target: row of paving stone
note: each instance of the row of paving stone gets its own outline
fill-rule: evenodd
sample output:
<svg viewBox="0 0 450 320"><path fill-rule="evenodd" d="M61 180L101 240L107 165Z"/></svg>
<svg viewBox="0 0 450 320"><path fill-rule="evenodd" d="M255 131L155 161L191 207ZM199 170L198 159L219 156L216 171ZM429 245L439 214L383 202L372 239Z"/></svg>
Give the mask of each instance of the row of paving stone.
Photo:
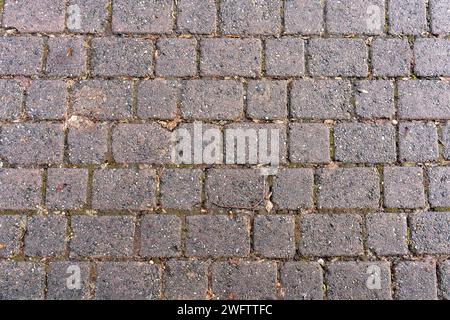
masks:
<svg viewBox="0 0 450 320"><path fill-rule="evenodd" d="M167 258L184 256L198 258L242 258L253 256L270 259L283 259L325 257L362 257L366 254L365 245L372 254L382 257L397 256L406 256L411 252L418 255L427 254L450 255L449 224L450 213L439 212L409 213L409 231L406 214L398 213L370 213L363 217L359 214L305 214L298 217L287 215L259 215L253 216L242 214L233 217L217 214L182 216L167 214L100 216L84 215L72 215L68 217L63 214L35 215L29 217L22 215L0 215L0 239L5 245L0 250L0 256L4 258L24 257L39 258L51 257L92 258L105 258L114 259L140 257L145 258Z"/></svg>
<svg viewBox="0 0 450 320"><path fill-rule="evenodd" d="M142 0L138 1L116 0L44 0L38 1L26 0L20 1L4 0L3 27L16 29L21 32L49 32L60 33L65 31L89 33L101 33L111 31L115 33L130 33L169 34L173 32L195 34L213 34L218 33L230 35L268 35L291 34L314 35L324 33L344 35L359 34L381 34L387 32L394 35L404 34L411 35L419 35L430 31L435 34L450 34L450 24L448 17L450 5L449 0L390 0L386 6L386 0L350 0L346 1L294 0L263 0L251 1L229 0Z"/></svg>
<svg viewBox="0 0 450 320"><path fill-rule="evenodd" d="M418 38L414 40L394 38L357 39L353 38L316 38L307 40L291 37L275 38L263 40L254 38L203 38L199 40L192 38L165 38L154 41L146 38L108 37L85 38L80 36L49 37L17 35L0 37L0 75L16 75L29 76L42 75L58 77L78 77L88 75L99 77L116 77L120 76L135 77L194 77L198 76L215 77L296 77L308 75L315 77L367 77L370 71L374 76L393 77L409 76L412 68L416 76L427 77L450 76L450 39Z"/></svg>
<svg viewBox="0 0 450 320"><path fill-rule="evenodd" d="M387 255L405 255L407 260L343 261L291 262L255 260L240 260L250 255L250 219L246 216L190 216L186 218L186 244L181 238L182 222L176 215L143 215L135 231L135 216L71 216L71 231L67 232L67 221L64 216L56 215L27 217L23 216L0 216L0 240L9 242L9 246L0 250L0 255L17 255L14 260L0 261L0 271L4 276L0 286L0 299L85 299L89 298L106 299L203 299L207 298L230 299L389 299L393 297L400 299L423 299L450 298L450 264L443 258L409 258L406 240L406 215L380 213L367 215L368 245L370 250L381 251ZM334 215L305 215L300 218L300 233L299 254L303 257L364 257L360 215ZM264 258L292 258L296 255L294 217L277 215L273 216L255 216L253 222L253 255ZM417 251L450 252L450 243L448 238L450 213L431 213L411 214L412 236L412 250ZM81 286L76 290L68 285L74 270L81 277ZM23 256L60 257L56 259L30 262L20 257ZM381 281L377 288L370 287L370 276L375 273ZM157 262L143 258L157 256ZM189 258L180 260L181 251ZM233 259L218 262L217 257Z"/></svg>
<svg viewBox="0 0 450 320"><path fill-rule="evenodd" d="M205 174L201 169L161 169L158 175L154 169L99 169L91 171L84 169L49 169L45 171L37 169L0 169L0 190L3 196L0 200L0 210L37 210L40 206L55 210L74 210L91 209L108 211L115 210L150 210L158 208L178 210L193 210L203 207L213 209L230 208L254 210L264 209L266 205L265 200L270 199L275 203L275 209L286 210L312 209L317 205L318 209L337 210L360 209L380 209L380 204L389 209L418 209L428 207L428 202L432 208L450 208L450 167L433 167L425 171L425 178L421 167L385 167L382 174L375 168L359 168L317 169L315 178L313 169L292 168L280 170L271 180L262 175L260 170L246 169L208 169ZM315 189L314 177L317 183Z"/></svg>

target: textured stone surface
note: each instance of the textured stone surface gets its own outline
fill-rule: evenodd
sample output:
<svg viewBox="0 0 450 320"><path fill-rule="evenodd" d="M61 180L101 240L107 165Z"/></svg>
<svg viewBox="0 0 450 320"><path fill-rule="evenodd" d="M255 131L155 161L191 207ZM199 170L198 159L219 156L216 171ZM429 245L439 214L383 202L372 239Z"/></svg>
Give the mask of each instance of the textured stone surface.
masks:
<svg viewBox="0 0 450 320"><path fill-rule="evenodd" d="M19 210L36 209L41 204L42 194L42 186L43 182L41 170L13 169L0 169L0 192L2 196L0 199L0 208L4 210Z"/></svg>
<svg viewBox="0 0 450 320"><path fill-rule="evenodd" d="M148 119L172 119L176 117L178 111L177 109L177 105L180 89L180 85L178 81L155 80L148 81L143 81L138 84L137 103L137 114L139 118Z"/></svg>
<svg viewBox="0 0 450 320"><path fill-rule="evenodd" d="M44 300L45 280L45 273L44 266L38 263L28 262L0 261L0 276L2 280L0 283L0 300Z"/></svg>
<svg viewBox="0 0 450 320"><path fill-rule="evenodd" d="M429 185L429 199L431 207L450 207L450 172L449 168L445 167L437 167L428 169Z"/></svg>
<svg viewBox="0 0 450 320"><path fill-rule="evenodd" d="M433 123L401 123L399 129L400 151L400 158L402 161L417 162L436 161L439 156L438 135L436 125Z"/></svg>
<svg viewBox="0 0 450 320"><path fill-rule="evenodd" d="M156 67L155 72L157 76L166 77L181 77L194 76L197 74L196 51L197 43L195 39L162 39L157 42L157 48L158 52L156 62Z"/></svg>
<svg viewBox="0 0 450 320"><path fill-rule="evenodd" d="M450 226L450 213L440 212L428 212L411 215L410 219L411 221L411 231L412 247L417 253L442 254L448 254L450 251L450 238L449 234Z"/></svg>
<svg viewBox="0 0 450 320"><path fill-rule="evenodd" d="M61 120L66 116L68 100L67 86L64 81L52 80L37 80L32 82L27 92L26 109L27 114L31 119L40 120Z"/></svg>
<svg viewBox="0 0 450 320"><path fill-rule="evenodd" d="M12 257L20 253L21 239L23 234L25 230L26 222L26 216L15 215L13 216L1 216L0 219L0 258L7 258Z"/></svg>
<svg viewBox="0 0 450 320"><path fill-rule="evenodd" d="M270 120L274 120L287 118L288 113L287 102L288 98L287 93L287 81L263 81L253 80L248 82L248 91L247 114L251 119Z"/></svg>
<svg viewBox="0 0 450 320"><path fill-rule="evenodd" d="M88 171L83 169L49 169L47 178L46 201L47 206L52 209L62 210L77 209L82 209L86 203L88 184Z"/></svg>
<svg viewBox="0 0 450 320"><path fill-rule="evenodd" d="M427 31L426 2L422 0L391 0L388 8L389 12L389 33L396 35L402 34L411 35L419 35L422 33Z"/></svg>
<svg viewBox="0 0 450 320"><path fill-rule="evenodd" d="M108 132L108 128L107 125L99 124L95 124L89 121L74 121L73 123L69 123L68 142L68 155L70 163L77 164L101 164L106 160Z"/></svg>
<svg viewBox="0 0 450 320"><path fill-rule="evenodd" d="M369 248L376 254L381 256L400 255L404 255L408 253L407 232L407 220L405 214L401 214L377 213L367 215L366 225L368 237L367 239Z"/></svg>
<svg viewBox="0 0 450 320"><path fill-rule="evenodd" d="M446 0L430 0L429 4L431 19L431 24L432 32L436 34L450 34L450 20L447 18L450 14L450 1Z"/></svg>
<svg viewBox="0 0 450 320"><path fill-rule="evenodd" d="M259 255L266 258L290 258L294 256L295 252L295 222L292 216L257 216L254 221L254 231L253 240L255 252Z"/></svg>
<svg viewBox="0 0 450 320"><path fill-rule="evenodd" d="M43 51L43 39L39 37L23 36L17 37L0 37L0 75L21 75L26 76L39 75L41 68L41 62ZM17 51L22 54L17 55Z"/></svg>
<svg viewBox="0 0 450 320"><path fill-rule="evenodd" d="M292 162L297 163L326 163L330 162L330 132L328 126L321 124L290 124L290 153L289 157Z"/></svg>
<svg viewBox="0 0 450 320"><path fill-rule="evenodd" d="M0 120L13 120L17 119L20 115L22 107L24 92L19 82L11 80L0 80L0 104L3 106L0 110Z"/></svg>
<svg viewBox="0 0 450 320"><path fill-rule="evenodd" d="M108 24L108 0L69 0L67 27L72 32L95 33L104 33Z"/></svg>
<svg viewBox="0 0 450 320"><path fill-rule="evenodd" d="M302 76L305 72L305 45L303 40L296 38L284 38L280 39L270 39L266 41L266 74L269 76Z"/></svg>
<svg viewBox="0 0 450 320"><path fill-rule="evenodd" d="M384 202L386 207L393 208L405 208L407 209L420 208L425 206L425 202L424 179L422 169L415 167L386 167L384 170Z"/></svg>
<svg viewBox="0 0 450 320"><path fill-rule="evenodd" d="M203 34L209 34L214 31L217 18L216 17L216 5L214 0L180 0L177 7L178 9L177 21L179 30L184 33Z"/></svg>
<svg viewBox="0 0 450 320"><path fill-rule="evenodd" d="M144 257L174 257L180 255L181 243L181 220L176 216L149 215L151 216L143 216L140 227L141 234L140 255Z"/></svg>
<svg viewBox="0 0 450 320"><path fill-rule="evenodd" d="M272 196L273 201L276 206L281 209L297 210L301 208L311 208L313 204L314 171L309 169L285 169L279 171L273 179Z"/></svg>
<svg viewBox="0 0 450 320"><path fill-rule="evenodd" d="M435 262L430 260L422 262L421 261L401 262L395 266L396 289L397 298L401 300L437 300L437 291L436 266Z"/></svg>
<svg viewBox="0 0 450 320"><path fill-rule="evenodd" d="M199 206L201 202L202 184L202 180L203 174L201 170L178 169L164 171L160 179L161 204L163 208L170 209L191 210Z"/></svg>
<svg viewBox="0 0 450 320"><path fill-rule="evenodd" d="M54 215L50 215L48 216L35 216L28 220L27 225L27 230L25 236L25 241L24 252L26 256L36 256L40 257L51 256L62 256L66 250L67 220L64 216Z"/></svg>
<svg viewBox="0 0 450 320"><path fill-rule="evenodd" d="M382 80L366 80L357 82L355 96L356 112L358 116L369 119L376 118L392 118L395 112L394 105L394 84L392 81Z"/></svg>
<svg viewBox="0 0 450 320"><path fill-rule="evenodd" d="M450 40L438 39L418 39L415 43L414 47L415 61L415 73L420 76L450 76Z"/></svg>
<svg viewBox="0 0 450 320"><path fill-rule="evenodd" d="M165 286L165 298L173 300L201 300L206 297L208 288L208 280L207 275L208 263L200 261L187 261L171 260L166 263Z"/></svg>
<svg viewBox="0 0 450 320"><path fill-rule="evenodd" d="M375 39L372 44L372 53L373 73L377 76L387 76L391 77L400 76L409 76L413 57L410 46L407 40L395 39Z"/></svg>
<svg viewBox="0 0 450 320"><path fill-rule="evenodd" d="M48 52L46 70L48 74L53 76L70 77L80 76L84 74L87 56L84 41L84 39L80 37L60 37L56 38L50 38L48 42Z"/></svg>
<svg viewBox="0 0 450 320"><path fill-rule="evenodd" d="M90 264L85 262L50 262L48 270L48 286L47 299L52 300L86 300L90 298L90 293L89 293L91 282L90 283L91 268ZM71 281L72 277L80 275L80 282L75 281Z"/></svg>
<svg viewBox="0 0 450 320"><path fill-rule="evenodd" d="M285 31L288 34L300 34L309 35L320 34L323 30L323 6L322 2L313 0L286 0L284 9Z"/></svg>
<svg viewBox="0 0 450 320"><path fill-rule="evenodd" d="M283 290L285 300L322 300L324 295L323 288L323 272L321 266L317 263L293 262L288 262L281 268L281 283Z"/></svg>

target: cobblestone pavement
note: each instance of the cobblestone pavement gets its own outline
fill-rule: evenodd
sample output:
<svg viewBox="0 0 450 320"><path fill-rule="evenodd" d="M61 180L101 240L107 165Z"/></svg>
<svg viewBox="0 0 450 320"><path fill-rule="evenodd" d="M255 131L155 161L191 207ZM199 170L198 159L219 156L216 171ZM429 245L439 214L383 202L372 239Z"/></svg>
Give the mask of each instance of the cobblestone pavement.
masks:
<svg viewBox="0 0 450 320"><path fill-rule="evenodd" d="M0 299L448 299L450 295L450 118L450 0L45 0L0 0ZM263 176L260 164L176 164L171 156L174 131L193 132L197 121L222 133L235 128L279 130L279 170Z"/></svg>

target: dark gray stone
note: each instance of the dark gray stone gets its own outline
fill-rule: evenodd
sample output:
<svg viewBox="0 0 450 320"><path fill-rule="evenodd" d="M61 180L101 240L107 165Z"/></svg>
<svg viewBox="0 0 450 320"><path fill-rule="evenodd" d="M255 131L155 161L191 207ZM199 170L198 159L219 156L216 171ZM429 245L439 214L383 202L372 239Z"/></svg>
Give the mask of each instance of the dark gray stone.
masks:
<svg viewBox="0 0 450 320"><path fill-rule="evenodd" d="M44 300L45 282L45 270L43 265L38 263L28 262L0 261L0 277L2 280L0 283L0 300Z"/></svg>
<svg viewBox="0 0 450 320"><path fill-rule="evenodd" d="M310 169L283 169L276 173L277 174L273 177L272 198L275 206L280 209L297 210L303 208L313 208L314 171Z"/></svg>
<svg viewBox="0 0 450 320"><path fill-rule="evenodd" d="M401 123L399 129L400 151L400 161L419 162L436 161L439 157L438 134L436 125L433 123Z"/></svg>
<svg viewBox="0 0 450 320"><path fill-rule="evenodd" d="M317 263L313 262L286 262L281 269L281 283L284 294L284 300L322 300L324 296L323 287L323 274L321 266Z"/></svg>
<svg viewBox="0 0 450 320"><path fill-rule="evenodd" d="M422 169L417 167L384 167L384 202L386 207L391 208L413 209L425 207L426 201L424 187L424 179Z"/></svg>
<svg viewBox="0 0 450 320"><path fill-rule="evenodd" d="M265 44L266 58L266 74L269 76L279 76L283 77L300 76L304 75L305 71L305 47L304 40L297 38L283 38L279 39L268 39Z"/></svg>
<svg viewBox="0 0 450 320"><path fill-rule="evenodd" d="M62 210L81 209L85 206L87 197L88 177L88 171L84 169L49 169L48 172L47 182L46 201L47 207L54 210Z"/></svg>
<svg viewBox="0 0 450 320"><path fill-rule="evenodd" d="M293 217L284 215L270 216L263 215L255 217L254 222L253 237L254 249L257 254L265 258L292 258L295 254L295 221Z"/></svg>
<svg viewBox="0 0 450 320"><path fill-rule="evenodd" d="M165 215L145 215L142 219L140 227L141 234L140 251L140 255L144 257L156 257L160 258L171 257L175 257L181 255L181 222L180 218L174 215L167 216Z"/></svg>
<svg viewBox="0 0 450 320"><path fill-rule="evenodd" d="M373 72L375 76L386 76L390 77L409 76L411 72L410 70L413 59L413 55L409 43L406 39L375 39L372 44L372 56Z"/></svg>
<svg viewBox="0 0 450 320"><path fill-rule="evenodd" d="M411 214L410 221L412 247L415 252L419 254L450 254L450 213L440 212L426 212L424 213Z"/></svg>
<svg viewBox="0 0 450 320"><path fill-rule="evenodd" d="M436 267L436 263L431 260L426 261L411 261L398 263L395 267L396 289L396 298L400 300L437 300L437 288Z"/></svg>
<svg viewBox="0 0 450 320"><path fill-rule="evenodd" d="M355 95L356 111L357 115L361 117L370 119L377 118L384 118L391 119L394 115L395 111L394 104L394 84L392 81L382 80L365 80L356 82L356 90Z"/></svg>
<svg viewBox="0 0 450 320"><path fill-rule="evenodd" d="M27 223L27 231L25 235L25 243L24 252L26 256L42 257L61 256L65 253L66 249L67 225L67 221L66 217L58 215L51 215L47 216L33 216Z"/></svg>
<svg viewBox="0 0 450 320"><path fill-rule="evenodd" d="M201 261L187 261L169 260L166 264L165 272L164 295L167 299L174 300L203 300L206 298L208 289L208 279L207 275L208 263Z"/></svg>
<svg viewBox="0 0 450 320"><path fill-rule="evenodd" d="M369 249L379 256L404 255L408 254L407 223L406 215L402 213L374 213L368 215L366 220L367 238Z"/></svg>

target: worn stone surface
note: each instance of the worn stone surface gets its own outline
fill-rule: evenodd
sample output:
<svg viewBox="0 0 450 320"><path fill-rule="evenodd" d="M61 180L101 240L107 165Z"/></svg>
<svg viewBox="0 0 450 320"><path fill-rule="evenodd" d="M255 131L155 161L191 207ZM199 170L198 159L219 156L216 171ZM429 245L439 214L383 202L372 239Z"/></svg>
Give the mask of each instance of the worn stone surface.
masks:
<svg viewBox="0 0 450 320"><path fill-rule="evenodd" d="M25 230L26 222L26 216L15 215L13 216L0 216L0 245L1 243L0 256L2 258L7 258L12 257L20 253L21 239L23 234Z"/></svg>
<svg viewBox="0 0 450 320"><path fill-rule="evenodd" d="M49 169L47 177L46 202L47 206L52 209L62 210L77 209L82 209L86 203L87 198L88 180L88 171L83 169Z"/></svg>
<svg viewBox="0 0 450 320"><path fill-rule="evenodd" d="M314 170L309 169L285 169L278 172L273 178L272 197L274 203L278 208L282 209L297 210L303 208L309 208L313 207Z"/></svg>
<svg viewBox="0 0 450 320"><path fill-rule="evenodd" d="M450 40L438 39L418 39L415 43L414 47L415 61L415 73L420 76L450 76Z"/></svg>
<svg viewBox="0 0 450 320"><path fill-rule="evenodd" d="M292 76L302 76L305 72L305 45L303 39L293 38L283 38L281 39L270 39L266 41L266 74L269 76L283 76L287 77Z"/></svg>
<svg viewBox="0 0 450 320"><path fill-rule="evenodd" d="M0 110L0 120L16 120L20 116L24 94L24 91L21 86L19 82L11 80L0 80L0 104L3 106Z"/></svg>
<svg viewBox="0 0 450 320"><path fill-rule="evenodd" d="M450 224L450 213L440 212L427 212L410 215L411 225L411 231L412 247L414 251L418 253L441 254L448 254L450 251L450 238L449 234Z"/></svg>
<svg viewBox="0 0 450 320"><path fill-rule="evenodd" d="M394 84L392 81L382 80L365 80L357 82L355 96L356 112L358 116L369 119L378 118L392 118L395 112L394 103Z"/></svg>
<svg viewBox="0 0 450 320"><path fill-rule="evenodd" d="M42 198L42 184L43 186L42 170L16 169L0 169L0 191L3 196L0 199L0 208L3 210L32 210L37 208L41 204Z"/></svg>
<svg viewBox="0 0 450 320"><path fill-rule="evenodd" d="M323 6L322 2L313 0L286 0L284 9L285 31L288 34L296 34L315 35L320 34L323 30L324 25L323 22Z"/></svg>
<svg viewBox="0 0 450 320"><path fill-rule="evenodd" d="M2 260L0 263L0 273L2 280L0 283L0 300L44 300L45 280L45 272L44 265L42 264L31 262L18 262Z"/></svg>
<svg viewBox="0 0 450 320"><path fill-rule="evenodd" d="M411 35L419 35L427 31L427 14L426 1L420 0L394 0L389 3L388 11L389 21L389 33L396 35L402 34Z"/></svg>
<svg viewBox="0 0 450 320"><path fill-rule="evenodd" d="M41 63L44 47L44 43L42 37L22 36L16 37L0 37L0 75L20 75L27 76L38 75L41 70ZM17 56L17 52L22 53Z"/></svg>
<svg viewBox="0 0 450 320"><path fill-rule="evenodd" d="M248 91L247 114L251 119L270 120L279 120L287 118L288 114L288 110L287 103L288 99L287 90L287 81L263 81L253 80L248 83Z"/></svg>
<svg viewBox="0 0 450 320"><path fill-rule="evenodd" d="M413 58L412 51L407 40L395 39L384 39L380 38L373 41L372 46L372 53L373 73L377 76L387 76L391 77L402 76L406 76L410 75L411 66Z"/></svg>
<svg viewBox="0 0 450 320"><path fill-rule="evenodd" d="M284 293L284 299L289 300L322 300L324 296L323 283L323 272L320 264L312 262L311 263L301 262L288 262L281 268L281 282Z"/></svg>
<svg viewBox="0 0 450 320"><path fill-rule="evenodd" d="M71 77L80 76L84 74L86 69L86 61L87 57L84 40L82 37L60 37L56 38L50 38L48 42L48 51L46 71L50 76Z"/></svg>
<svg viewBox="0 0 450 320"><path fill-rule="evenodd" d="M429 261L414 261L400 262L395 266L396 292L397 298L401 300L437 300L437 294L436 263L430 259Z"/></svg>
<svg viewBox="0 0 450 320"><path fill-rule="evenodd" d="M420 208L424 207L426 201L425 197L423 172L421 168L413 167L386 167L384 170L384 199L385 205L389 208L403 208L407 209Z"/></svg>
<svg viewBox="0 0 450 320"><path fill-rule="evenodd" d="M408 123L404 122L400 124L399 130L400 150L399 149L401 161L418 162L434 161L438 159L439 155L438 137L437 128L434 123Z"/></svg>
<svg viewBox="0 0 450 320"><path fill-rule="evenodd" d="M182 33L203 34L209 34L214 31L217 18L216 15L216 4L214 0L180 0L178 3L178 10L177 21L178 27Z"/></svg>
<svg viewBox="0 0 450 320"><path fill-rule="evenodd" d="M91 284L90 280L91 272L91 267L89 263L83 262L68 261L66 262L52 262L49 264L48 275L48 286L47 299L52 300L88 300L90 297L90 288ZM80 277L80 281L71 281L71 277L75 277L79 275Z"/></svg>
<svg viewBox="0 0 450 320"><path fill-rule="evenodd" d="M141 234L140 255L144 257L175 257L180 255L181 243L181 221L179 217L175 216L151 215L142 217L140 228Z"/></svg>
<svg viewBox="0 0 450 320"><path fill-rule="evenodd" d="M401 213L400 214L378 213L368 214L366 221L367 239L369 248L378 255L382 256L399 255L405 255L408 253L407 226L407 222L406 215Z"/></svg>
<svg viewBox="0 0 450 320"><path fill-rule="evenodd" d="M170 260L166 263L165 284L165 298L173 300L201 300L205 298L207 294L208 286L207 272L208 270L208 263L194 260L190 261Z"/></svg>
<svg viewBox="0 0 450 320"><path fill-rule="evenodd" d="M54 215L48 216L35 216L28 220L25 238L24 252L26 256L36 256L40 257L53 256L62 256L66 250L67 220L64 216Z"/></svg>
<svg viewBox="0 0 450 320"><path fill-rule="evenodd" d="M292 258L295 254L295 222L292 216L257 216L254 221L254 232L253 237L254 249L257 254L263 257L270 258Z"/></svg>
<svg viewBox="0 0 450 320"><path fill-rule="evenodd" d="M29 117L36 120L60 120L64 118L67 111L68 97L67 86L64 81L52 80L37 80L32 82L27 92L26 107L26 112Z"/></svg>

